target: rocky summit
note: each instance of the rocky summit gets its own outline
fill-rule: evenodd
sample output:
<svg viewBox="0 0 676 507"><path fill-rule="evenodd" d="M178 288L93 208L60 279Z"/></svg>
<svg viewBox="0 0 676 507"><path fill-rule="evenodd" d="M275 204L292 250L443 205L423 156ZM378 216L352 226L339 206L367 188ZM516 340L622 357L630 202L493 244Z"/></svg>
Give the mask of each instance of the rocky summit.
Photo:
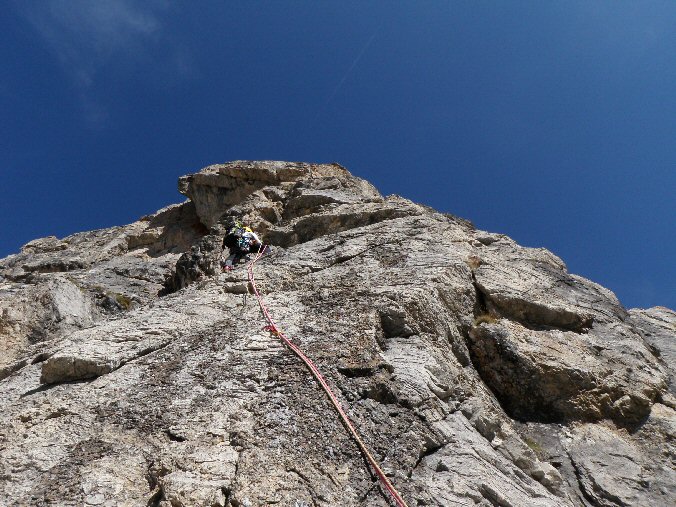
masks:
<svg viewBox="0 0 676 507"><path fill-rule="evenodd" d="M240 218L273 247L254 267L259 290L281 330L317 364L380 466L409 506L671 506L676 504L676 312L666 308L626 310L611 291L568 271L563 261L546 249L522 247L505 235L477 230L470 222L396 196L383 197L374 187L337 164L238 161L209 167L179 179L179 190L188 199L123 226L31 241L0 264L0 506L385 506L393 504L307 367L266 326L243 265L222 273L219 261L226 224Z"/></svg>

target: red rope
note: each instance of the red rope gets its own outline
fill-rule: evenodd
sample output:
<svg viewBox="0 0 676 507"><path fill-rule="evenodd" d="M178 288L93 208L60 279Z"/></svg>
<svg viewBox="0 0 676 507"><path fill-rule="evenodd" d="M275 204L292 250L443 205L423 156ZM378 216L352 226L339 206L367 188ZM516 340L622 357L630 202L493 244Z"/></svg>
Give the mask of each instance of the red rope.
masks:
<svg viewBox="0 0 676 507"><path fill-rule="evenodd" d="M325 391L346 427L380 480L383 486L390 494L398 507L408 507L403 498L389 480L371 454L333 392L325 379L313 361L304 354L301 349L288 339L286 335L277 327L256 285L253 269L254 265L263 255L262 246L247 268L249 281L262 311L268 323L264 329L278 337L302 360Z"/></svg>

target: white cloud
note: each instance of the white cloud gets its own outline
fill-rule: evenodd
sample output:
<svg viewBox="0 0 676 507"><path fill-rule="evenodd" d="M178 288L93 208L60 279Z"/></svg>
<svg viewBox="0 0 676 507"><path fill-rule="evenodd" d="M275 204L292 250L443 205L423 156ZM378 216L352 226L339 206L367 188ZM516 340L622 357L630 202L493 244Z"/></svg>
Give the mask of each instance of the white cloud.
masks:
<svg viewBox="0 0 676 507"><path fill-rule="evenodd" d="M122 55L128 59L138 59L143 57L145 44L158 38L162 29L159 16L165 8L165 4L148 0L141 2L130 0L43 0L35 2L22 2L18 4L20 11L46 43L48 47L56 56L66 71L83 87L89 87L95 78L97 71L113 57Z"/></svg>
<svg viewBox="0 0 676 507"><path fill-rule="evenodd" d="M35 31L38 41L42 42L77 88L84 121L92 128L103 128L111 117L105 98L108 92L107 79L124 79L128 76L138 75L141 67L147 76L164 76L164 84L171 79L181 80L196 74L188 51L177 44L165 30L163 20L170 14L171 6L164 0L25 0L15 3L17 11ZM157 57L158 51L152 51L161 45L161 57Z"/></svg>

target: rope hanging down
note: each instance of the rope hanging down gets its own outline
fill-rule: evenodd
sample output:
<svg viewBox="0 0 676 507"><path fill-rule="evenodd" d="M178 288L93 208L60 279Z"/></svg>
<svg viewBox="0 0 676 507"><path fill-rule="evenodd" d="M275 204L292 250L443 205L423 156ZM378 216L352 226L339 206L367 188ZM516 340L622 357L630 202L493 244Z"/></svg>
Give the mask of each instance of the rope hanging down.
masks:
<svg viewBox="0 0 676 507"><path fill-rule="evenodd" d="M264 255L260 248L256 255L247 267L249 281L254 294L268 323L265 329L279 338L302 360L325 391L346 427L380 480L383 486L392 497L398 507L408 507L402 497L384 473L364 443L330 387L313 361L304 354L301 349L288 339L286 335L278 329L256 285L253 269L256 262Z"/></svg>

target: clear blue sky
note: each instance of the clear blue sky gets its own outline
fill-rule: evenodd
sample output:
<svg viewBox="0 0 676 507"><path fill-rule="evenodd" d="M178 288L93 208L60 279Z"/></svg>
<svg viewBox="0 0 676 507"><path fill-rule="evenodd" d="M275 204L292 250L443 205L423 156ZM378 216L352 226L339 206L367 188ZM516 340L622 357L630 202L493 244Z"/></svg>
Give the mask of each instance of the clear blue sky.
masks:
<svg viewBox="0 0 676 507"><path fill-rule="evenodd" d="M383 194L395 193L472 220L479 228L505 233L524 245L548 248L564 259L571 270L613 289L626 307L676 306L676 2L611 2L607 1L327 2L177 2L153 1L8 1L0 11L0 167L2 186L0 205L0 257L14 252L30 239L128 223L182 197L176 191L176 177L209 164L236 159L271 159L341 163L376 185Z"/></svg>

